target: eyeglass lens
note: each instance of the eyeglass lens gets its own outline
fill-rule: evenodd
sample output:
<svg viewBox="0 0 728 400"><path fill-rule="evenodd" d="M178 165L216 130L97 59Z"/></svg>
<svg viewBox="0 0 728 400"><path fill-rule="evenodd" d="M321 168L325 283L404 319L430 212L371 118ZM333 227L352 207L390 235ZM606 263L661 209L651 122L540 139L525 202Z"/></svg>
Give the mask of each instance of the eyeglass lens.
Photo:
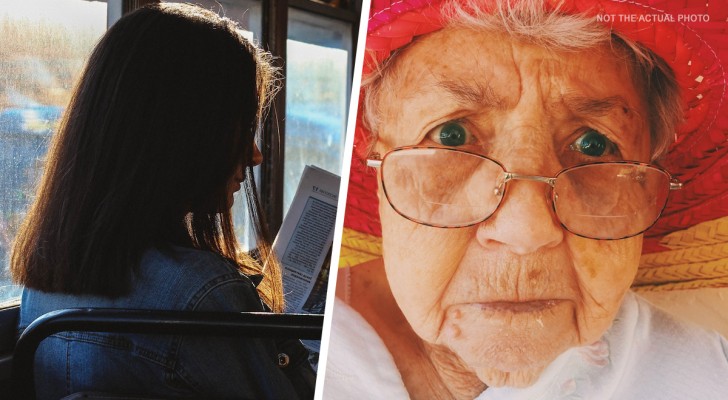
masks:
<svg viewBox="0 0 728 400"><path fill-rule="evenodd" d="M387 198L394 209L406 218L427 225L446 227L461 227L476 224L490 217L496 210L505 195L503 188L506 173L499 164L482 156L449 149L415 148L396 150L388 153L382 166L382 181ZM651 226L659 216L666 202L669 190L669 176L662 170L642 164L606 163L582 165L562 171L556 178L553 190L553 204L557 217L566 228L575 234L596 239L617 239L639 234Z"/></svg>

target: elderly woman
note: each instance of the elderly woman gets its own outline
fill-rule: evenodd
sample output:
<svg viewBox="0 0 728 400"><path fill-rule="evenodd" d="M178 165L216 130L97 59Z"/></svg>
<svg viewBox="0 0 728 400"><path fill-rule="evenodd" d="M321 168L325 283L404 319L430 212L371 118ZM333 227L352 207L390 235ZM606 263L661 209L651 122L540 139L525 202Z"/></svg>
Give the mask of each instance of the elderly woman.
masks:
<svg viewBox="0 0 728 400"><path fill-rule="evenodd" d="M352 180L365 190L351 189L346 226L350 227L357 207L365 209L376 190L380 222L367 220L369 232L381 236L382 256L342 271L331 336L324 398L637 399L720 399L728 394L728 342L722 337L675 320L630 292L643 250L643 234L658 220L671 192L681 192L682 184L656 163L665 159L685 168L679 171L690 180L725 154L726 122L720 111L726 85L715 54L704 39L700 49L690 41L697 28L687 29L656 6L620 1L455 1L445 4L435 1L373 3L369 28L356 151L372 169L352 163ZM693 153L707 144L715 149L687 168L680 146L691 146ZM365 179L377 171L378 190ZM727 13L711 3L710 13ZM726 43L724 22L718 40ZM661 15L661 25L645 23Z"/></svg>

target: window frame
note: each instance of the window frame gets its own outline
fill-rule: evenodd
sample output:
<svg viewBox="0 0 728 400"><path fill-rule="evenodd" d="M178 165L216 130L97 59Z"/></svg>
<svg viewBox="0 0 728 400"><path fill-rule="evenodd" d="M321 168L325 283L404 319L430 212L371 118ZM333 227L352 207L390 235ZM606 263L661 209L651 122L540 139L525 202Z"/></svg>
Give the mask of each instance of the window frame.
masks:
<svg viewBox="0 0 728 400"><path fill-rule="evenodd" d="M261 151L263 155L264 162L261 166L259 192L266 219L271 235L275 237L281 225L283 216L285 145L286 87L284 78L282 87L273 104L275 112L271 112L264 126L264 135ZM351 24L352 52L352 61L356 53L357 42L362 0L351 0L346 9L332 7L309 0L261 0L263 5L262 10L262 45L276 57L277 63L285 77L286 72L285 68L287 56L286 50L288 35L288 7L293 8L346 22ZM352 62L351 68L352 76L354 67Z"/></svg>

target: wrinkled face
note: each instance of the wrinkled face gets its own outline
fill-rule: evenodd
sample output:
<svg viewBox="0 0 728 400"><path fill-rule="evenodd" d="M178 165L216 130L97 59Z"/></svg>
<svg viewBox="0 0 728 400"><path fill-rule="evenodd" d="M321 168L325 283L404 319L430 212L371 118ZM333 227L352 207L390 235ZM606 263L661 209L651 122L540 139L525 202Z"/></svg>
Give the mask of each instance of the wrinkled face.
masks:
<svg viewBox="0 0 728 400"><path fill-rule="evenodd" d="M521 180L510 182L507 194L495 215L473 227L453 229L428 227L407 220L394 211L379 188L385 270L393 295L416 333L426 341L452 349L486 384L493 385L530 385L546 365L570 347L589 344L599 339L610 325L637 270L641 249L642 236L610 242L578 237L563 229L554 215L549 200L549 186L541 182ZM409 145L455 147L482 154L499 161L509 171L530 175L553 176L565 167L595 161L633 160L648 162L650 147L646 108L626 68L607 48L581 52L554 52L492 34L449 27L419 40L400 54L378 100L382 113L375 150L383 154L395 147Z"/></svg>

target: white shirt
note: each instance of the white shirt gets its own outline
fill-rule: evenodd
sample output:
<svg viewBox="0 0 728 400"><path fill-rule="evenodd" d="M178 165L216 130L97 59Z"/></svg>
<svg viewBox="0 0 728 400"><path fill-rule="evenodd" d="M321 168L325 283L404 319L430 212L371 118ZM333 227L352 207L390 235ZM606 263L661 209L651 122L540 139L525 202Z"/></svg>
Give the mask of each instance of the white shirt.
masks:
<svg viewBox="0 0 728 400"><path fill-rule="evenodd" d="M612 326L599 341L591 345L568 350L551 363L533 385L527 388L495 387L487 389L476 398L479 400L559 400L563 399L606 400L654 399L659 400L728 400L728 341L720 335L677 320L630 292L626 297ZM401 377L387 348L371 326L355 311L338 298L335 305L328 355L323 397L330 400L347 399L405 399L409 398Z"/></svg>

